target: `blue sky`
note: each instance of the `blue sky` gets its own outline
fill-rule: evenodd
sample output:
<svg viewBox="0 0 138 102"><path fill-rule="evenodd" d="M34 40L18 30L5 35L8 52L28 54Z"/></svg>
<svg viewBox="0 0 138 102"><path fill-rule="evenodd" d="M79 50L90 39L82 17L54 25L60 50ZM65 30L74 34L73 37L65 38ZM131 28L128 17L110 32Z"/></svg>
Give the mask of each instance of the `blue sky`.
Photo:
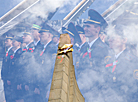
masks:
<svg viewBox="0 0 138 102"><path fill-rule="evenodd" d="M119 101L114 100L115 96L119 99L120 99L120 95L119 97L118 93L115 93L115 90L110 89L106 91L108 92L103 93L99 93L102 91L98 89L97 88L94 92L93 89L93 81L97 81L101 84L105 81L103 75L97 75L95 71L91 69L85 69L83 72L78 74L78 81L79 87L83 93L84 97L85 95L86 100L90 100L90 101L88 101L86 102L91 102L92 99L93 100L94 100L93 102L104 102L102 94L111 96L107 98L113 99L111 100L113 101L107 100L107 102L121 102ZM55 0L54 4L53 2L51 3L50 0L45 0L46 2L49 1L52 5L48 4L49 5L41 5L44 6L48 6L49 8L48 10L52 11L53 10L52 7L56 7L54 9L59 6L56 5L65 4L63 5L62 5L53 17L52 20L63 20L64 17L82 0L66 0L67 1L63 3L59 3L58 1L62 1L63 2L64 0ZM87 17L87 13L89 9L95 9L97 11L101 14L106 10L112 5L119 0L95 0L94 2L87 11L83 13L79 18L80 19L86 19ZM24 0L0 0L0 17L4 15L4 14L10 10L22 1ZM138 31L134 29L136 28L137 30L138 26L138 25L131 25L126 29L128 30L125 30L127 34L127 36L130 35L129 38L133 38L131 37L134 33L136 37L136 41L137 40L137 36L136 36L137 32ZM43 15L46 10L45 11L45 7L42 11L42 6L39 10L40 4L39 6L38 5L32 12L34 13L33 11L37 11L36 10L38 6L38 10L36 13L40 12L39 13L39 15ZM34 64L35 62L32 61L30 64L31 66L33 62L33 64L35 67L38 66L40 65ZM124 88L125 91L127 88L127 86L126 86L122 88ZM95 97L95 94L98 93L97 97ZM36 72L35 70L36 74L38 74L37 71ZM31 68L35 68L33 67L31 67ZM41 10L42 12L39 11ZM128 72L129 74L129 69ZM133 34L132 32L133 30ZM82 80L83 79L85 80Z"/></svg>
<svg viewBox="0 0 138 102"><path fill-rule="evenodd" d="M56 20L60 19L60 20L64 18L79 2L83 0L75 0L75 3L73 0L69 0L71 1L69 3L68 0L67 1L67 2L65 6L61 7L52 19L52 20ZM119 0L95 0L94 3L89 7L94 9L96 10L100 13L102 13L117 1ZM18 4L22 1L24 0L0 0L0 11L1 9L0 13L0 17L1 17L6 13L9 11ZM86 17L87 9L86 12L81 15L80 18L86 18L87 16ZM64 11L66 12L63 12Z"/></svg>
<svg viewBox="0 0 138 102"><path fill-rule="evenodd" d="M22 1L24 0L0 0L0 17L4 15L5 13L9 11L18 4Z"/></svg>
<svg viewBox="0 0 138 102"><path fill-rule="evenodd" d="M112 5L119 0L95 0L91 6L90 5L89 9L94 9L100 13L101 14ZM66 6L61 7L55 15L53 16L52 20L55 20L62 19L69 13L71 9L73 9L76 5L70 5L72 6L68 5L64 5ZM87 14L88 8L80 17L80 19L85 18L83 19L87 18ZM64 10L62 9L67 9L63 11L66 11L62 13L59 12L62 11ZM77 4L82 1L83 0L79 0ZM70 9L68 9L69 7Z"/></svg>

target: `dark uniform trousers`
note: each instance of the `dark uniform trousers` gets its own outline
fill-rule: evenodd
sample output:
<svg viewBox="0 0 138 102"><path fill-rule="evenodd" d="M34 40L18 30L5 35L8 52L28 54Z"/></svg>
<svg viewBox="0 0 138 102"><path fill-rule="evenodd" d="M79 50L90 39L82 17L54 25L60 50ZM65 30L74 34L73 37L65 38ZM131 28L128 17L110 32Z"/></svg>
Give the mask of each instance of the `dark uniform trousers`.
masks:
<svg viewBox="0 0 138 102"><path fill-rule="evenodd" d="M35 97L37 101L34 102L47 102L49 97L49 92L51 84L52 76L54 67L54 63L55 61L57 48L55 44L51 42L46 46L45 50L43 46L39 46L39 50L37 46L37 48L34 52L36 63L37 63L39 67L38 66L39 73L37 73L35 77L36 81L35 84L36 82L36 86L40 91L40 95L37 97Z"/></svg>
<svg viewBox="0 0 138 102"><path fill-rule="evenodd" d="M16 96L16 88L17 90L16 84L17 80L16 75L18 75L17 71L20 67L17 65L19 64L18 61L20 57L20 56L22 53L22 51L20 47L16 52L16 53L13 52L10 56L9 72L9 81L11 82L10 89L10 93L11 91L10 96L10 100L6 100L6 102L10 101L8 102L14 102L15 101L17 97Z"/></svg>
<svg viewBox="0 0 138 102"><path fill-rule="evenodd" d="M5 97L7 101L7 102L11 100L11 96L10 98L11 92L11 85L9 85L7 84L7 80L10 81L10 76L11 78L10 73L10 57L13 53L12 49L11 51L10 49L9 52L8 52L6 57L6 53L3 59L2 65L1 76L4 83L4 89Z"/></svg>
<svg viewBox="0 0 138 102"><path fill-rule="evenodd" d="M38 68L38 66L35 61L34 54L31 52L24 52L21 56L19 62L20 60L20 64L21 70L17 70L19 71L18 74L19 72L18 79L19 77L18 81L18 85L22 84L20 85L22 85L22 89L20 90L16 90L19 92L20 92L21 95L19 96L21 96L20 99L24 99L24 102L36 102L35 99L37 96L34 97L35 93L34 92L35 88L37 88L36 83L36 75ZM25 88L26 87L28 88Z"/></svg>

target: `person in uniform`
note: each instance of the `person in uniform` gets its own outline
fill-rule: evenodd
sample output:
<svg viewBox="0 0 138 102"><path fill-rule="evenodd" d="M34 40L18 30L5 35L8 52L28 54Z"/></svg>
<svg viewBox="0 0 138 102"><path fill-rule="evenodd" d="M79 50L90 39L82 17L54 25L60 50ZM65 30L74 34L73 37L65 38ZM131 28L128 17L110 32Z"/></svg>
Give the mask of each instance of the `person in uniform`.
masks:
<svg viewBox="0 0 138 102"><path fill-rule="evenodd" d="M114 51L114 53L113 55L109 57L109 60L105 67L104 77L106 82L107 82L105 86L107 87L105 88L104 86L103 90L104 98L109 102L113 101L111 102L137 102L138 100L138 96L137 98L138 92L138 86L137 88L138 80L138 74L137 76L138 70L138 62L137 64L138 59L130 50L127 46L129 44L127 41L128 37L124 35L123 31L125 30L125 27L126 26L117 24L117 25L114 26L113 33L109 35L109 40L108 38L110 48ZM108 94L105 93L108 92ZM110 97L109 95L110 93Z"/></svg>
<svg viewBox="0 0 138 102"><path fill-rule="evenodd" d="M5 42L5 46L6 50L5 55L3 58L2 67L1 73L1 77L4 83L4 86L5 98L7 101L8 102L10 101L11 97L10 96L11 92L10 87L11 89L11 83L9 79L11 77L10 74L9 68L10 66L10 57L13 52L12 49L13 45L12 47L12 42L13 36L11 35L7 36L6 35Z"/></svg>
<svg viewBox="0 0 138 102"><path fill-rule="evenodd" d="M34 56L35 56L34 51L35 50L35 44L34 44L33 38L37 39L38 40L39 38L35 38L35 37L33 37L35 34L33 34L27 31L26 31L23 33L23 37L22 38L23 38L23 43L25 43L26 46L22 49L24 53L22 55L20 59L21 62L23 62L21 63L22 69L24 69L23 73L22 73L24 77L23 77L23 81L22 81L23 83L22 83L24 86L23 86L23 89L22 92L24 96L24 101L29 102L29 101L34 101L33 95L34 95L35 85L36 83L35 83L35 73L34 72L35 69L36 69L36 66L34 64L35 63L35 59ZM38 32L38 30L35 30L36 29L36 25L32 26L32 31L34 31L35 33ZM36 34L37 35L37 37L39 36L37 35L38 33ZM34 28L35 27L35 29ZM19 85L20 85L20 84Z"/></svg>
<svg viewBox="0 0 138 102"><path fill-rule="evenodd" d="M30 32L26 32L26 30L23 34L23 43L27 44L26 45L23 49L24 52L33 52L35 48L34 45L32 36Z"/></svg>
<svg viewBox="0 0 138 102"><path fill-rule="evenodd" d="M79 47L81 46L79 46L82 42L78 32L73 22L70 22L67 27L68 28L63 28L62 26L63 33L68 33L71 39L71 44L73 44L73 50L72 55L73 53L73 63L75 67L75 72L76 72L76 68L78 68L78 64L79 60L80 56L79 58L80 54L79 48L80 49ZM75 73L76 74L77 76L77 73Z"/></svg>
<svg viewBox="0 0 138 102"><path fill-rule="evenodd" d="M33 24L31 28L33 28L31 30L31 34L33 37L35 49L39 48L40 45L41 47L40 39L40 35L39 31L41 28L39 25Z"/></svg>
<svg viewBox="0 0 138 102"><path fill-rule="evenodd" d="M85 46L86 39L84 30L80 25L76 25L76 28L81 39L81 44L79 46L79 51L82 52L81 49L82 51L84 44Z"/></svg>
<svg viewBox="0 0 138 102"><path fill-rule="evenodd" d="M79 67L83 69L84 67L87 68L94 68L102 66L104 64L103 62L106 55L107 57L109 48L105 43L103 43L99 37L100 32L103 31L103 27L104 29L106 25L107 27L107 24L103 17L96 11L92 9L91 8L88 12L88 18L84 23L84 27L85 35L87 40L87 44L84 45L86 46L82 49L84 49L82 53L81 54L80 63Z"/></svg>
<svg viewBox="0 0 138 102"><path fill-rule="evenodd" d="M86 42L80 55L79 59L79 65L76 71L77 71L77 79L78 85L80 89L80 90L85 98L87 102L97 101L98 102L102 100L98 100L98 96L100 99L101 94L99 94L100 92L100 86L101 86L103 81L101 76L103 75L102 70L102 68L103 70L105 65L104 61L105 57L109 55L108 54L110 49L104 42L103 43L99 37L100 32L103 31L103 26L107 26L107 24L103 17L96 11L92 9L91 8L88 12L88 19L85 20L83 28L84 28L85 35L86 39Z"/></svg>
<svg viewBox="0 0 138 102"><path fill-rule="evenodd" d="M75 46L74 47L76 46L78 48L81 42L81 39L74 24L73 22L70 22L67 27L68 28L62 27L62 33L68 33L71 39L71 43Z"/></svg>
<svg viewBox="0 0 138 102"><path fill-rule="evenodd" d="M43 46L39 49L40 50L36 52L35 57L37 64L38 62L39 68L39 73L37 73L36 78L36 87L39 92L39 95L36 100L38 100L37 102L41 101L43 102L48 101L48 99L50 87L53 69L54 69L53 64L55 60L55 56L53 60L53 54L56 54L57 50L57 47L55 47L55 43L52 40L53 34L54 36L53 31L53 27L52 29L49 25L45 24L44 24L39 32L40 34L40 41L42 45Z"/></svg>
<svg viewBox="0 0 138 102"><path fill-rule="evenodd" d="M12 45L13 45L12 50L13 52L10 56L10 72L9 70L10 74L11 88L12 93L11 94L10 96L13 98L8 102L19 100L17 99L20 99L21 95L20 97L20 92L18 92L18 88L17 87L19 82L20 84L21 75L20 77L18 76L22 74L18 72L20 72L21 69L22 71L19 60L21 55L22 55L21 42L22 44L22 37L17 37L17 36L13 38Z"/></svg>
<svg viewBox="0 0 138 102"><path fill-rule="evenodd" d="M77 50L79 50L79 46L81 43L81 39L77 30L73 22L71 22L69 23L67 28L62 27L62 32L64 33L68 33L71 39L71 44L72 42L74 51L72 52L76 53L80 52Z"/></svg>

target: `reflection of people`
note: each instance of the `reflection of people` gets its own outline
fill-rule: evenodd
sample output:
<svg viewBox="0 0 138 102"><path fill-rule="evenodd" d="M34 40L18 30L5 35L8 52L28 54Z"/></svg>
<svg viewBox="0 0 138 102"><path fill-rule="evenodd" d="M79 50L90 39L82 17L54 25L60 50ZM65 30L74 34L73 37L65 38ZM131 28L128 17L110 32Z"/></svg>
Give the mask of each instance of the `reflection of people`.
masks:
<svg viewBox="0 0 138 102"><path fill-rule="evenodd" d="M69 23L67 28L63 30L63 33L68 33L71 39L71 43L73 44L73 51L74 49L73 54L73 61L76 66L76 62L78 62L80 52L79 54L79 46L81 43L81 39L77 30L75 26L71 21L70 23Z"/></svg>
<svg viewBox="0 0 138 102"><path fill-rule="evenodd" d="M30 32L26 32L26 30L23 34L23 43L27 44L26 45L23 49L23 51L28 52L33 52L34 50L34 46L33 39Z"/></svg>
<svg viewBox="0 0 138 102"><path fill-rule="evenodd" d="M43 28L39 31L40 35L40 41L42 45L43 43L43 49L41 51L40 55L41 57L43 53L45 53L49 52L49 48L48 50L50 44L51 44L52 39L53 35L50 31L49 28L44 26L45 27L41 27Z"/></svg>
<svg viewBox="0 0 138 102"><path fill-rule="evenodd" d="M107 27L107 24L103 17L97 12L95 10L91 9L88 12L88 16L89 16L87 20L84 22L84 26L85 36L87 37L88 41L87 46L85 46L84 51L81 55L81 60L82 58L81 62L79 62L81 67L83 68L84 67L90 67L95 68L93 67L99 66L103 64L104 57L108 55L108 46L104 43L103 43L99 37L100 32L104 29L106 25Z"/></svg>
<svg viewBox="0 0 138 102"><path fill-rule="evenodd" d="M81 44L79 46L79 51L82 52L81 50L82 50L85 44L86 40L84 29L80 26L78 25L76 25L76 28L81 39Z"/></svg>
<svg viewBox="0 0 138 102"><path fill-rule="evenodd" d="M53 67L52 68L53 64L53 63L55 59L51 59L54 58L51 56L55 53L56 53L57 50L55 46L57 44L55 43L54 47L53 44L52 40L53 34L52 30L54 29L49 26L45 24L44 26L43 24L43 26L39 32L40 34L40 41L42 45L42 47L38 50L40 51L37 51L35 56L36 60L39 65L39 70L41 75L38 75L36 78L37 82L36 82L38 90L39 88L40 94L40 98L38 99L42 99L40 100L44 102L49 99L48 98L47 96L46 98L46 94L49 92L50 88L49 86L50 84ZM47 74L44 73L47 72Z"/></svg>
<svg viewBox="0 0 138 102"><path fill-rule="evenodd" d="M2 68L1 73L1 77L4 83L4 87L5 97L7 101L8 102L11 100L10 93L11 95L11 89L10 91L11 85L11 83L9 79L11 77L10 74L9 68L10 66L9 67L10 61L10 57L13 52L12 49L12 42L13 36L6 36L5 40L5 44L6 50L5 55L3 59Z"/></svg>
<svg viewBox="0 0 138 102"><path fill-rule="evenodd" d="M108 64L106 64L105 72L105 76L104 76L107 83L106 82L106 86L110 88L111 89L108 93L110 94L110 96L109 98L106 93L104 97L110 99L109 102L113 101L114 100L116 102L134 102L138 101L137 94L138 96L138 89L137 84L138 84L137 80L138 76L137 77L138 68L137 70L138 62L138 58L131 53L129 49L128 49L126 45L127 45L127 38L123 33L123 26L121 25L116 25L114 29L115 29L115 32L110 35L109 36L109 40L108 38L110 48L112 48L115 54L114 55L110 57ZM111 97L114 97L112 101L110 98ZM104 90L104 92L108 90L108 88ZM112 93L113 91L114 93ZM115 93L115 95L113 94Z"/></svg>
<svg viewBox="0 0 138 102"><path fill-rule="evenodd" d="M70 23L69 23L67 28L62 27L62 32L64 33L68 33L71 39L71 43L76 46L77 45L78 47L81 42L81 40L78 32L75 26L71 21Z"/></svg>
<svg viewBox="0 0 138 102"><path fill-rule="evenodd" d="M34 45L36 50L37 48L37 47L41 46L40 40L40 36L39 31L41 28L41 27L35 24L32 25L31 34L34 40Z"/></svg>
<svg viewBox="0 0 138 102"><path fill-rule="evenodd" d="M20 97L20 93L17 93L17 88L18 82L21 80L18 80L22 78L18 76L22 73L19 73L19 69L20 71L21 69L19 62L19 59L22 53L21 45L22 39L22 37L17 37L17 36L13 38L13 43L12 41L13 49L12 47L13 52L11 56L10 57L10 74L11 88L12 92L11 96L14 101L20 99L21 95Z"/></svg>

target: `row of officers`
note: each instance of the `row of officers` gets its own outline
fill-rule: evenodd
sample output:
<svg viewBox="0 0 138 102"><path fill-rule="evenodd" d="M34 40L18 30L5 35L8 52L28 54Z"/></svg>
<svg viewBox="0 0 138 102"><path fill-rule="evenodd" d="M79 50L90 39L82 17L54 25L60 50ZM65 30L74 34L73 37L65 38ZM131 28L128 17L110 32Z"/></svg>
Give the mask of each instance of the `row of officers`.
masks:
<svg viewBox="0 0 138 102"><path fill-rule="evenodd" d="M57 33L52 34L54 32L50 26L46 25L41 29L41 27L35 24L33 24L31 30L31 32L24 32L22 37L18 36L13 37L11 34L6 36L5 40L5 44L6 50L5 55L3 59L2 69L1 72L1 76L4 83L4 90L6 102L45 102L48 100L49 94L50 84L52 77L52 73L54 66L54 62L56 55L59 37L61 35L57 35Z"/></svg>
<svg viewBox="0 0 138 102"><path fill-rule="evenodd" d="M106 29L108 28L108 24L104 19L96 10L90 9L88 12L88 19L85 20L83 28L70 22L67 28L62 27L62 33L68 33L70 36L74 51L73 52L73 60L75 67L77 81L80 89L86 101L87 102L97 102L100 94L101 99L100 102L138 102L137 94L138 95L137 81L138 77L138 72L137 63L138 59L135 55L130 47L128 47L127 39L124 35L123 30L124 26L117 24L111 28L112 32L108 37L108 40L105 39ZM3 65L1 75L4 82L4 90L5 94L6 102L48 102L49 92L56 55L58 47L59 39L60 34L52 28L46 24L41 28L39 25L33 24L30 32L24 32L23 37L17 37L7 36L5 39L5 46L7 49L3 61ZM88 92L92 96L89 97ZM127 81L131 79L131 82Z"/></svg>

